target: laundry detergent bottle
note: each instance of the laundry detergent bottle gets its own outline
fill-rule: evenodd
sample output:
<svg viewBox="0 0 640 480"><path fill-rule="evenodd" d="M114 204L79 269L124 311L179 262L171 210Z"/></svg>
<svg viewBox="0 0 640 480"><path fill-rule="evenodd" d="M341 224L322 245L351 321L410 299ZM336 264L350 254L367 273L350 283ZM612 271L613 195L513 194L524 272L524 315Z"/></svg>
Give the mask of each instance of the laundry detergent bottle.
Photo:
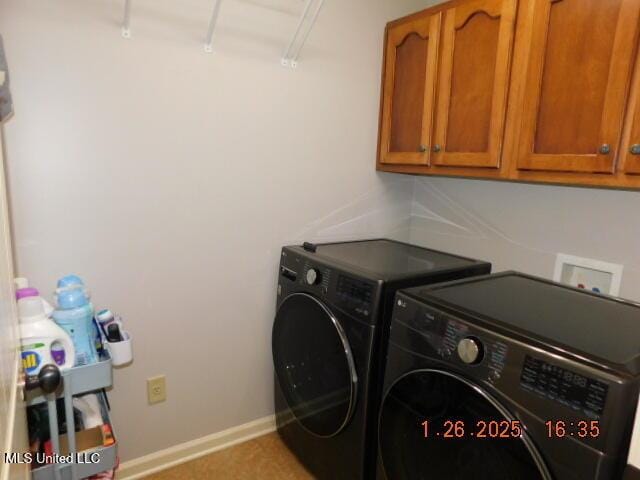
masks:
<svg viewBox="0 0 640 480"><path fill-rule="evenodd" d="M70 274L60 278L57 282L57 287L54 294L56 297L65 291L76 288L81 288L84 292L87 298L89 306L91 307L92 312L96 312L91 300L91 293L87 288L82 278L74 274ZM92 321L93 324L91 328L94 336L95 349L99 352L101 352L103 348L101 331L95 318Z"/></svg>
<svg viewBox="0 0 640 480"><path fill-rule="evenodd" d="M97 362L97 353L95 345L95 341L93 321L93 308L89 301L84 288L69 288L62 290L58 290L56 295L57 303L57 307L52 316L53 320L69 334L73 341L75 349L75 365L78 366Z"/></svg>
<svg viewBox="0 0 640 480"><path fill-rule="evenodd" d="M37 296L22 297L18 302L18 309L20 320L20 324L22 359L24 370L29 375L36 375L45 364L56 364L60 369L68 369L74 365L75 351L74 344L66 331L49 318L45 311L42 298ZM64 351L64 355L60 355L60 351Z"/></svg>
<svg viewBox="0 0 640 480"><path fill-rule="evenodd" d="M49 318L52 314L54 309L48 301L44 297L40 297L39 291L35 288L30 287L27 279L23 277L19 277L14 279L16 290L16 300L18 301L23 298L37 296L41 298L45 311L45 313Z"/></svg>

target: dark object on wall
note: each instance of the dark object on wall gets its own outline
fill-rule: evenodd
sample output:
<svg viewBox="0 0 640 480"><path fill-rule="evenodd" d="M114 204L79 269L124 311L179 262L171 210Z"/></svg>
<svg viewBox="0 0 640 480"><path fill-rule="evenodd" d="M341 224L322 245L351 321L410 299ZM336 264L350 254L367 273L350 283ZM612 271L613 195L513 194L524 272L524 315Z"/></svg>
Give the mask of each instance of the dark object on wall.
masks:
<svg viewBox="0 0 640 480"><path fill-rule="evenodd" d="M9 87L9 75L7 62L3 45L2 37L0 35L0 122L6 120L11 114L13 110L11 95ZM4 75L4 82L2 78Z"/></svg>

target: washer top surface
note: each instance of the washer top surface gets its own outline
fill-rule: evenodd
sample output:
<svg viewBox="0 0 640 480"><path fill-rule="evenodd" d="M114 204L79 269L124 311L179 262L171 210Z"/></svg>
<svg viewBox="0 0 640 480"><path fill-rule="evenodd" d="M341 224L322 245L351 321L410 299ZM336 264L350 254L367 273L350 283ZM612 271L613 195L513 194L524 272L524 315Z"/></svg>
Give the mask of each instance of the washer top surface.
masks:
<svg viewBox="0 0 640 480"><path fill-rule="evenodd" d="M618 365L628 365L639 362L640 356L640 306L634 304L556 284L549 281L512 272L501 274L434 287L430 289L420 288L412 289L410 293L426 300L433 299L444 301L445 304L478 314L490 321L500 323L534 335L548 342L561 345Z"/></svg>
<svg viewBox="0 0 640 480"><path fill-rule="evenodd" d="M429 273L453 269L461 269L482 263L474 260L445 253L385 239L353 242L325 244L317 245L316 255L360 269L384 278L391 277L396 278Z"/></svg>

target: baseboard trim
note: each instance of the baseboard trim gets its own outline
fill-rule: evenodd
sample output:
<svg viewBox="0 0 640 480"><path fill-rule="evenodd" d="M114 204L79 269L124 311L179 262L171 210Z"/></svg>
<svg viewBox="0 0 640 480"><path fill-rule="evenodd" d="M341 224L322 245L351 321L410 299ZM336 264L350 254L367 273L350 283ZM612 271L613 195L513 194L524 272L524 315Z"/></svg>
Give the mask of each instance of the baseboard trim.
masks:
<svg viewBox="0 0 640 480"><path fill-rule="evenodd" d="M122 480L135 480L195 459L272 432L276 430L275 416L271 415L260 419L197 439L174 446L121 464L117 472L117 479Z"/></svg>

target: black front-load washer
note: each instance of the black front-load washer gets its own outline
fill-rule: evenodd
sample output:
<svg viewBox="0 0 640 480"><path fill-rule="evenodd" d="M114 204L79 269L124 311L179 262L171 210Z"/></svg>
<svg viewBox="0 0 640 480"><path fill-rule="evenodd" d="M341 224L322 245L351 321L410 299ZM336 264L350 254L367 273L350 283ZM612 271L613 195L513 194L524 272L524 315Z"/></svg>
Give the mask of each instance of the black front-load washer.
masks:
<svg viewBox="0 0 640 480"><path fill-rule="evenodd" d="M392 319L382 404L379 415L379 444L378 479L534 480L618 480L622 478L638 397L640 366L640 306L518 273L506 273L398 292Z"/></svg>
<svg viewBox="0 0 640 480"><path fill-rule="evenodd" d="M491 264L388 240L371 240L355 242L285 247L282 251L277 299L277 311L273 327L272 344L275 373L275 404L278 431L285 443L318 479L370 479L375 473L376 408L381 390L382 374L380 356L384 355L385 335L396 289L488 273Z"/></svg>

